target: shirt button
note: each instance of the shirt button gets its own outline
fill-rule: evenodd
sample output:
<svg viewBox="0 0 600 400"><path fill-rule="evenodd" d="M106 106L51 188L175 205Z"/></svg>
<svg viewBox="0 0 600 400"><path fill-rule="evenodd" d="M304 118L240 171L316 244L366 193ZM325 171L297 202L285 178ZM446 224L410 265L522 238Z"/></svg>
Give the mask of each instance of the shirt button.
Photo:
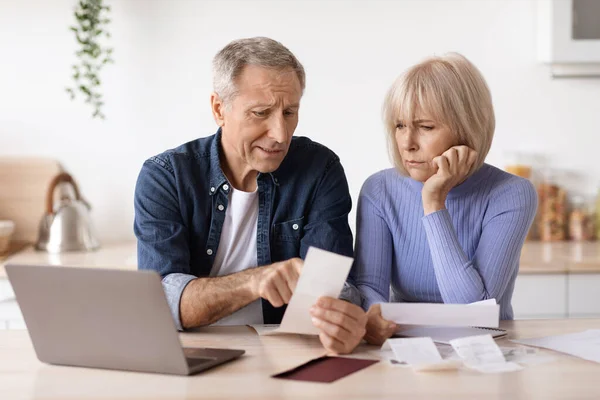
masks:
<svg viewBox="0 0 600 400"><path fill-rule="evenodd" d="M299 225L297 224L293 224L292 227L293 230L297 230L299 229Z"/></svg>
<svg viewBox="0 0 600 400"><path fill-rule="evenodd" d="M230 190L229 189L229 185L225 184L224 186L223 184L223 189L226 191Z"/></svg>
<svg viewBox="0 0 600 400"><path fill-rule="evenodd" d="M223 211L224 210L224 206L222 205L218 205L218 207L217 207L219 211Z"/></svg>
<svg viewBox="0 0 600 400"><path fill-rule="evenodd" d="M211 193L214 193L216 189L214 188L216 187L211 187L210 190Z"/></svg>
<svg viewBox="0 0 600 400"><path fill-rule="evenodd" d="M207 249L207 253L209 256L213 254L213 250L211 249Z"/></svg>

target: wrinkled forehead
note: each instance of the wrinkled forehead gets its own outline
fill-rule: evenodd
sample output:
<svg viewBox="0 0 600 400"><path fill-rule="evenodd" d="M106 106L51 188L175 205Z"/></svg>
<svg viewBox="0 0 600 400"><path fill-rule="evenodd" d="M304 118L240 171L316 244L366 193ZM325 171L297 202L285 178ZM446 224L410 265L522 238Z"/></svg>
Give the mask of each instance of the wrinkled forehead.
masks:
<svg viewBox="0 0 600 400"><path fill-rule="evenodd" d="M290 68L270 68L251 64L244 67L241 72L234 80L235 85L238 91L255 89L272 88L280 90L294 91L302 94L302 89L301 84L296 72Z"/></svg>
<svg viewBox="0 0 600 400"><path fill-rule="evenodd" d="M430 120L442 124L446 124L447 118L443 104L441 93L436 89L434 83L429 81L426 77L420 76L410 76L404 78L392 99L392 107L396 121L409 125L420 120Z"/></svg>

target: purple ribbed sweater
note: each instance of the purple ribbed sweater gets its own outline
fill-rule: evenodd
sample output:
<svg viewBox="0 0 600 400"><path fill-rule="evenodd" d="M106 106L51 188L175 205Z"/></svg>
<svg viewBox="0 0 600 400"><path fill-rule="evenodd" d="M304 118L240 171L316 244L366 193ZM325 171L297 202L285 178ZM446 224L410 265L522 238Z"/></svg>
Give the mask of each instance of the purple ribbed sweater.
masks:
<svg viewBox="0 0 600 400"><path fill-rule="evenodd" d="M424 216L421 195L422 183L401 175L393 168L373 174L363 185L358 204L355 261L348 281L360 291L364 310L376 302L410 302L469 303L494 297L500 306L500 319L513 319L511 299L518 270L521 248L536 211L537 199L535 188L528 180L509 174L485 163L479 170L463 183L450 191L446 201L446 209Z"/></svg>

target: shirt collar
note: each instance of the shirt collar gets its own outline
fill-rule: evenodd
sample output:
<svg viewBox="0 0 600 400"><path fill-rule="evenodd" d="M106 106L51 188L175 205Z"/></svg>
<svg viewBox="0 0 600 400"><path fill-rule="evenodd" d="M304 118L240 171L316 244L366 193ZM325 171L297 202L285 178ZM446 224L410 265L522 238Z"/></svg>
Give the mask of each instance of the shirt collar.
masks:
<svg viewBox="0 0 600 400"><path fill-rule="evenodd" d="M211 145L210 152L210 195L214 195L224 184L232 185L228 181L221 167L220 156L222 153L222 147L221 143L222 135L222 130L220 127L215 135L214 139ZM277 176L277 171L270 173L259 173L256 180L261 179L264 175L270 176L274 185L279 186L280 182Z"/></svg>
<svg viewBox="0 0 600 400"><path fill-rule="evenodd" d="M210 195L214 195L221 187L223 185L228 182L228 181L223 172L220 164L221 142L221 137L222 135L221 128L219 128L215 135L214 139L211 145L210 152Z"/></svg>

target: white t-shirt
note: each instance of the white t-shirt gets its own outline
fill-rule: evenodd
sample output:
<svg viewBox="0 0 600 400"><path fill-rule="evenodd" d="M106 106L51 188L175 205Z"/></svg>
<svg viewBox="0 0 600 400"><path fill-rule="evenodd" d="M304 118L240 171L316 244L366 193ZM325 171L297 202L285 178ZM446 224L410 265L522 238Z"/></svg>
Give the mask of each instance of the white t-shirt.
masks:
<svg viewBox="0 0 600 400"><path fill-rule="evenodd" d="M257 266L257 231L258 209L258 191L248 193L231 188L229 196L229 205L225 212L225 218L214 263L210 273L211 277L227 275L242 271ZM232 325L263 324L263 318L261 298L234 313L217 321L214 325Z"/></svg>

